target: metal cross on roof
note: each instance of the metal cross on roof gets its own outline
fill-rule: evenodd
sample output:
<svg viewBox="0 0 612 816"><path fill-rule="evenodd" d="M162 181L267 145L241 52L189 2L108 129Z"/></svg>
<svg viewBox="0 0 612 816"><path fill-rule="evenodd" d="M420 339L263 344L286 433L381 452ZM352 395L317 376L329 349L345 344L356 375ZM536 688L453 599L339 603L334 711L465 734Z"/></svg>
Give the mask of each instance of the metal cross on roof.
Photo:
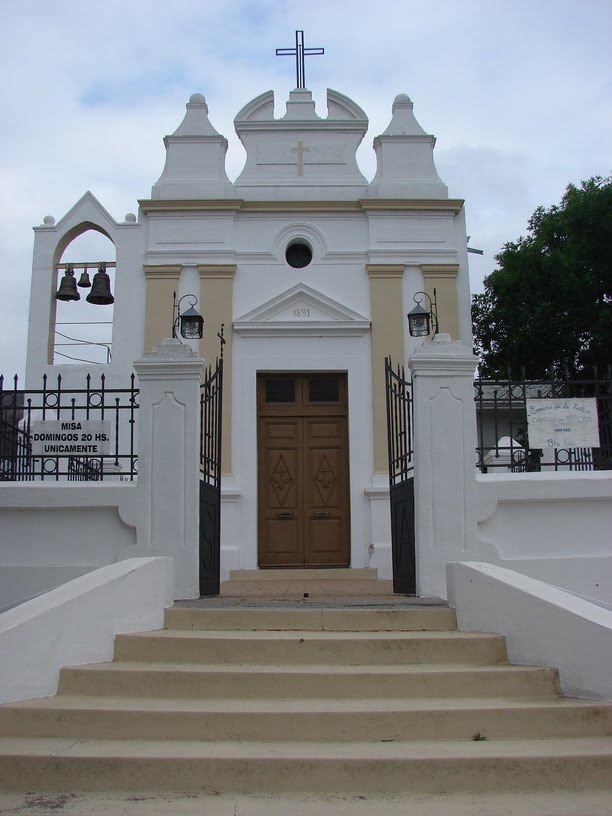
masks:
<svg viewBox="0 0 612 816"><path fill-rule="evenodd" d="M276 48L276 56L295 56L296 60L297 89L306 89L305 80L305 56L318 55L324 54L324 48L304 48L304 32L300 30L295 32L295 48Z"/></svg>

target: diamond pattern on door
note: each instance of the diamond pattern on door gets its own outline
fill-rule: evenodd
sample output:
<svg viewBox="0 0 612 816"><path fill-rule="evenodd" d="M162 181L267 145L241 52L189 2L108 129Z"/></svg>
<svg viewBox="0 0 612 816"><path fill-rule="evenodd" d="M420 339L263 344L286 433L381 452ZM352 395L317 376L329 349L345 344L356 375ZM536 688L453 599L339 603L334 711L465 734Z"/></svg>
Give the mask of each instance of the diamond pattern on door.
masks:
<svg viewBox="0 0 612 816"><path fill-rule="evenodd" d="M281 455L271 475L270 480L274 493L280 506L284 505L289 493L291 486L294 481L285 463L283 456Z"/></svg>
<svg viewBox="0 0 612 816"><path fill-rule="evenodd" d="M332 495L336 479L335 475L330 466L327 456L324 453L314 477L314 481L322 501L323 505L327 506Z"/></svg>

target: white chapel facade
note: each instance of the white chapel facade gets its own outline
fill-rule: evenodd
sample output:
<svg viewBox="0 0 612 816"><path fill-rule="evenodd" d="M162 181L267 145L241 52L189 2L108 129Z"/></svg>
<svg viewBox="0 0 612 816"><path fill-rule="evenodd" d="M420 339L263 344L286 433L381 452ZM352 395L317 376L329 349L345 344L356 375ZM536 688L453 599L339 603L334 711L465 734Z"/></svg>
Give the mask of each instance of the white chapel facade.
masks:
<svg viewBox="0 0 612 816"><path fill-rule="evenodd" d="M264 93L245 105L235 118L235 130L246 151L245 167L233 183L224 169L227 140L213 128L204 96L193 94L178 130L165 138L166 164L148 199L141 200L138 215L117 223L89 192L58 223L49 219L36 230L27 377L32 388L44 373L59 370L70 380L82 366L54 365L49 343L54 321L54 300L62 252L74 237L92 228L108 236L115 244L113 358L105 368L109 382L120 384L131 371L132 362L168 337L173 294L195 293L205 324L203 340L193 348L210 364L218 357L221 326L224 334L223 456L221 546L222 579L231 569L264 567L375 566L382 578L391 576L391 556L384 375L385 356L402 365L422 341L409 337L406 314L412 309L416 292L436 293L440 330L471 348L471 333L466 231L462 200L452 199L436 171L433 155L435 139L419 126L407 95L396 96L387 129L373 140L378 170L369 182L357 167L356 152L368 129L367 115L353 100L328 89L326 116L316 111L310 90L292 90L283 116L275 119L273 92Z"/></svg>

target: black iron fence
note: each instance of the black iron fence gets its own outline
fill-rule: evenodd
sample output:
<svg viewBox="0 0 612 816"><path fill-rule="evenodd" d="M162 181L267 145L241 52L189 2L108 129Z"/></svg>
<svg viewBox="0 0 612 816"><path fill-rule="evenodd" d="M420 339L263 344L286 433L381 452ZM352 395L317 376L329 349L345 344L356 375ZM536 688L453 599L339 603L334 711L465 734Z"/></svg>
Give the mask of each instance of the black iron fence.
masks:
<svg viewBox="0 0 612 816"><path fill-rule="evenodd" d="M214 369L209 366L205 372L205 378L200 387L201 396L200 401L200 465L201 479L216 489L220 489L221 473L221 431L223 378L223 360L219 359Z"/></svg>
<svg viewBox="0 0 612 816"><path fill-rule="evenodd" d="M200 388L200 477L199 572L200 592L202 596L218 595L220 586L221 477L222 455L222 406L223 384L223 357L220 358L215 368L208 367L205 373L205 378Z"/></svg>
<svg viewBox="0 0 612 816"><path fill-rule="evenodd" d="M390 487L402 482L412 476L414 447L413 442L412 411L412 382L406 379L403 365L394 369L390 358L385 358L386 399L389 471Z"/></svg>
<svg viewBox="0 0 612 816"><path fill-rule="evenodd" d="M478 377L474 383L477 420L477 467L483 472L522 472L608 470L612 468L612 370L610 366L603 377L596 369L591 378L543 380L527 379L523 376L514 378L510 372L507 380L499 381ZM530 446L528 422L528 405L534 411L532 400L561 401L571 409L573 400L594 400L596 407L596 423L599 439L599 447L578 444L574 447Z"/></svg>
<svg viewBox="0 0 612 816"><path fill-rule="evenodd" d="M413 467L414 442L413 431L413 399L412 382L406 379L404 367L398 365L395 371L390 358L385 358L385 374L389 470L393 583L394 592L412 594L416 593L415 513Z"/></svg>
<svg viewBox="0 0 612 816"><path fill-rule="evenodd" d="M84 379L83 389L64 385L61 374L52 380L44 374L41 389L20 389L17 376L10 385L0 375L0 481L99 481L110 478L128 480L137 479L138 465L136 430L139 391L132 373L128 389L108 388L104 374L96 381L88 374Z"/></svg>

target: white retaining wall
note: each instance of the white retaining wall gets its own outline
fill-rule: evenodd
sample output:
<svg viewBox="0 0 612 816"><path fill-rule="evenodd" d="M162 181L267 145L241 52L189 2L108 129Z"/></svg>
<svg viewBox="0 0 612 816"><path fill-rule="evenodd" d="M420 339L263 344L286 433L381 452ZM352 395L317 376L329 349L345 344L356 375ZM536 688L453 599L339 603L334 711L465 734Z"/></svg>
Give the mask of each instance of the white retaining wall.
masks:
<svg viewBox="0 0 612 816"><path fill-rule="evenodd" d="M495 565L480 563L457 562L448 564L449 603L456 608L459 630L494 632L505 636L510 661L514 663L557 667L560 673L562 691L568 695L612 700L612 612L542 582Z"/></svg>
<svg viewBox="0 0 612 816"><path fill-rule="evenodd" d="M53 695L57 690L59 671L62 666L112 660L115 635L122 632L155 630L163 627L164 607L172 605L174 596L173 558L140 558L125 560L94 571L0 615L0 653L2 657L2 670L0 674L0 703Z"/></svg>
<svg viewBox="0 0 612 816"><path fill-rule="evenodd" d="M123 550L136 544L136 529L122 518L129 518L130 505L136 501L137 482L116 484L94 483L24 482L0 484L0 527L2 544L0 548L0 610L33 595L56 587L80 575L120 559Z"/></svg>
<svg viewBox="0 0 612 816"><path fill-rule="evenodd" d="M0 482L0 608L28 598L100 566L135 557L167 556L175 559L175 599L199 597L199 504L199 401L200 375L204 364L197 354L177 340L168 339L134 363L139 379L138 478L131 482Z"/></svg>
<svg viewBox="0 0 612 816"><path fill-rule="evenodd" d="M478 510L478 541L471 558L497 564L595 600L612 603L612 471L573 473L564 472L479 475L476 480L476 499Z"/></svg>
<svg viewBox="0 0 612 816"><path fill-rule="evenodd" d="M415 456L414 460L417 585L418 595L448 598L446 564L455 561L478 561L501 565L604 603L612 603L612 471L479 474L476 468L476 414L473 391L473 379L476 359L469 349L441 334L415 351L409 363L413 379Z"/></svg>
<svg viewBox="0 0 612 816"><path fill-rule="evenodd" d="M447 598L446 565L452 561L484 561L513 569L603 603L612 603L612 472L477 475L475 465L475 409L473 397L474 357L471 350L443 334L414 353L410 362L414 388L417 593ZM84 483L0 483L0 608L54 586L82 572L129 557L168 556L175 558L175 599L198 597L198 486L199 380L203 363L196 354L176 340L168 340L134 363L140 379L139 474L136 482ZM389 554L388 504L385 485L377 483L362 496L357 492L352 497L355 524L361 531L355 538L353 566L374 565L383 570ZM253 540L254 494L250 498L251 511L239 510L248 492L234 477L223 484L224 569L239 566L244 552L256 553L243 542ZM364 471L353 465L352 483L363 484Z"/></svg>

